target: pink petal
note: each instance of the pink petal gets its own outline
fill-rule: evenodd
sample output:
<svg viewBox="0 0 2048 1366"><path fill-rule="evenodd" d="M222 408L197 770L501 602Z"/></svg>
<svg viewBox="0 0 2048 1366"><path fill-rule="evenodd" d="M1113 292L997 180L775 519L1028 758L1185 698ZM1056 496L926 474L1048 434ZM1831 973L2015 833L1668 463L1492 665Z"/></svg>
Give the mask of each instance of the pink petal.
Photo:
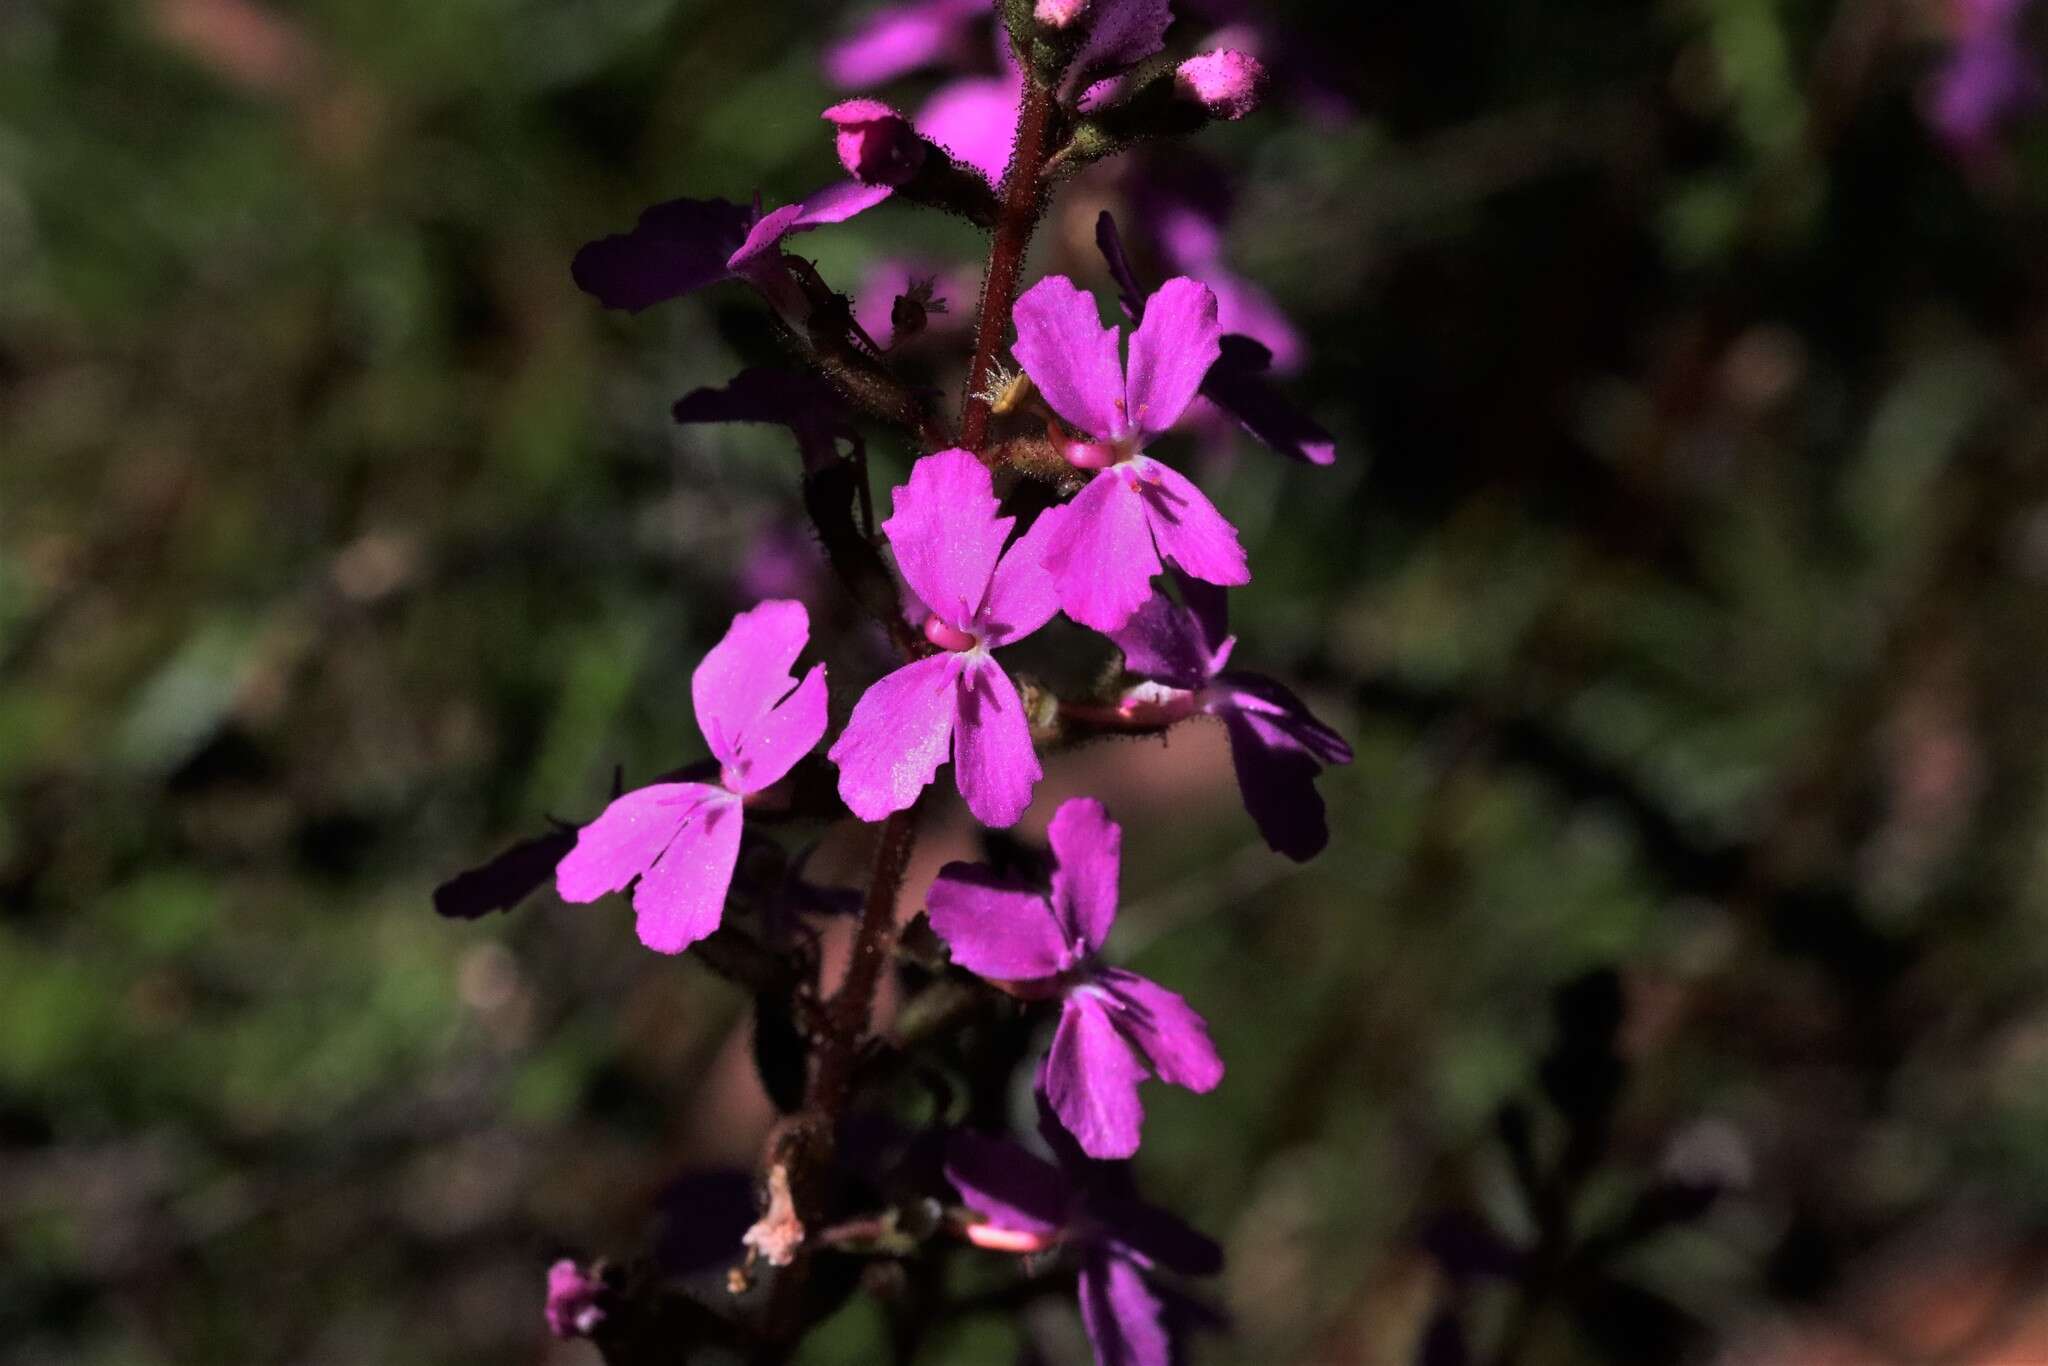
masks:
<svg viewBox="0 0 2048 1366"><path fill-rule="evenodd" d="M999 516L990 473L973 454L957 447L924 457L914 464L908 482L894 489L893 514L883 525L904 578L920 599L945 622L961 630L972 630L1014 519Z"/></svg>
<svg viewBox="0 0 2048 1366"><path fill-rule="evenodd" d="M927 894L926 909L932 930L949 945L953 962L982 977L1003 981L1027 981L1054 976L1070 965L1070 945L1043 894L1001 883L989 870L976 864L952 863L945 866Z"/></svg>
<svg viewBox="0 0 2048 1366"><path fill-rule="evenodd" d="M1045 550L1057 520L1043 513L1027 532L1011 544L994 571L978 625L991 649L1031 635L1058 611L1058 592L1051 576L1044 567Z"/></svg>
<svg viewBox="0 0 2048 1366"><path fill-rule="evenodd" d="M579 287L597 297L605 307L636 311L728 278L727 259L746 238L755 216L751 208L719 200L678 199L647 209L630 233L604 237L581 248L572 262L572 276Z"/></svg>
<svg viewBox="0 0 2048 1366"><path fill-rule="evenodd" d="M692 700L699 726L714 756L724 765L736 764L742 735L795 686L791 667L808 640L808 614L801 601L771 600L736 615L724 636L702 659L692 677Z"/></svg>
<svg viewBox="0 0 2048 1366"><path fill-rule="evenodd" d="M1117 1022L1150 1062L1159 1079L1201 1094L1213 1089L1223 1077L1224 1065L1210 1038L1205 1020L1179 995L1125 969L1105 969L1099 978L1125 1008L1117 1014Z"/></svg>
<svg viewBox="0 0 2048 1366"><path fill-rule="evenodd" d="M750 724L739 738L737 757L729 763L737 780L735 790L742 794L760 791L778 781L821 740L828 723L825 665L815 665L791 694L761 718Z"/></svg>
<svg viewBox="0 0 2048 1366"><path fill-rule="evenodd" d="M1125 668L1133 674L1175 687L1190 690L1202 687L1210 677L1210 653L1191 611L1156 590L1110 638L1124 655Z"/></svg>
<svg viewBox="0 0 2048 1366"><path fill-rule="evenodd" d="M1171 429L1184 413L1220 353L1217 297L1208 287L1184 276L1166 281L1146 302L1143 318L1130 340L1126 392L1128 420L1143 438L1152 438Z"/></svg>
<svg viewBox="0 0 2048 1366"><path fill-rule="evenodd" d="M829 45L824 56L827 78L840 89L879 85L923 66L947 61L960 54L967 27L990 12L986 0L912 0L908 3L889 4L871 15L853 32Z"/></svg>
<svg viewBox="0 0 2048 1366"><path fill-rule="evenodd" d="M556 877L557 892L569 903L587 903L625 887L648 870L677 835L695 808L722 794L718 787L696 783L668 783L649 786L618 797L594 821L579 830L574 848L557 864Z"/></svg>
<svg viewBox="0 0 2048 1366"><path fill-rule="evenodd" d="M654 866L643 875L633 897L640 942L659 953L677 953L718 928L737 857L744 812L737 799L722 791L696 807Z"/></svg>
<svg viewBox="0 0 2048 1366"><path fill-rule="evenodd" d="M1054 1040L1041 1073L1041 1086L1055 1114L1088 1155L1099 1159L1127 1158L1138 1149L1143 1113L1136 1089L1147 1073L1109 1016L1110 1004L1096 992L1083 988L1068 995Z"/></svg>
<svg viewBox="0 0 2048 1366"><path fill-rule="evenodd" d="M1173 19L1169 0L1096 0L1091 11L1089 36L1072 68L1082 78L1130 67L1163 50L1165 35Z"/></svg>
<svg viewBox="0 0 2048 1366"><path fill-rule="evenodd" d="M1145 516L1160 553L1191 577L1216 585L1235 586L1249 582L1248 563L1235 531L1194 484L1165 464L1140 456L1130 463L1139 468Z"/></svg>
<svg viewBox="0 0 2048 1366"><path fill-rule="evenodd" d="M1076 1286L1084 1325L1098 1366L1169 1366L1172 1360L1171 1339L1164 1322L1164 1305L1144 1280L1138 1268L1123 1258L1097 1253L1084 1263Z"/></svg>
<svg viewBox="0 0 2048 1366"><path fill-rule="evenodd" d="M1012 352L1051 407L1070 424L1093 437L1108 439L1122 436L1130 429L1123 408L1125 388L1116 329L1103 326L1095 300L1063 276L1048 276L1026 291L1015 303L1013 315L1017 336Z"/></svg>
<svg viewBox="0 0 2048 1366"><path fill-rule="evenodd" d="M1023 705L1013 682L994 659L984 655L963 667L958 690L958 715L954 746L955 782L970 811L982 824L996 829L1012 825L1025 813L1042 770L1034 750Z"/></svg>
<svg viewBox="0 0 2048 1366"><path fill-rule="evenodd" d="M974 78L952 81L935 92L916 116L914 125L923 135L949 152L955 159L979 171L992 184L1000 184L1012 154L1022 83L1015 75L1004 77Z"/></svg>
<svg viewBox="0 0 2048 1366"><path fill-rule="evenodd" d="M941 654L913 662L879 680L862 696L828 757L841 768L838 791L850 810L863 821L875 821L910 806L947 758L957 706L958 655Z"/></svg>
<svg viewBox="0 0 2048 1366"><path fill-rule="evenodd" d="M762 266L779 248L785 236L824 225L842 222L884 201L894 193L888 185L866 185L850 180L823 188L795 204L787 205L761 217L726 263L731 272L744 275Z"/></svg>
<svg viewBox="0 0 2048 1366"><path fill-rule="evenodd" d="M988 1137L966 1129L954 1133L947 1141L944 1174L962 1195L963 1203L999 1227L1039 1234L1053 1234L1066 1218L1072 1195L1065 1173L1011 1140Z"/></svg>
<svg viewBox="0 0 2048 1366"><path fill-rule="evenodd" d="M1122 831L1099 800L1077 797L1062 803L1049 824L1048 838L1057 864L1052 878L1052 905L1071 934L1083 940L1090 951L1099 950L1111 929L1117 911Z"/></svg>
<svg viewBox="0 0 2048 1366"><path fill-rule="evenodd" d="M1151 593L1151 579L1161 568L1143 498L1130 481L1128 466L1103 470L1070 502L1043 515L1059 519L1046 540L1043 564L1054 580L1062 611L1074 620L1099 631L1119 630Z"/></svg>

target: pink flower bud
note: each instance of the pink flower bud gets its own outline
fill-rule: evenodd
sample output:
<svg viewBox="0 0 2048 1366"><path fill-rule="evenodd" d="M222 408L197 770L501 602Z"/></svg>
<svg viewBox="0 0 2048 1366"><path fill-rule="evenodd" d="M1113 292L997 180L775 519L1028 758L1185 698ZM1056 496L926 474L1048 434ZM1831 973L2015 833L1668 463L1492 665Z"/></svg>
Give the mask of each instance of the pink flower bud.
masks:
<svg viewBox="0 0 2048 1366"><path fill-rule="evenodd" d="M1037 0L1034 15L1038 22L1056 29L1063 29L1072 24L1088 8L1089 0Z"/></svg>
<svg viewBox="0 0 2048 1366"><path fill-rule="evenodd" d="M839 160L850 175L864 184L900 186L916 175L927 152L923 141L909 122L880 101L860 98L842 102L824 111L823 117L837 127L836 144Z"/></svg>
<svg viewBox="0 0 2048 1366"><path fill-rule="evenodd" d="M1181 63L1176 72L1176 84L1181 91L1198 102L1215 118L1235 121L1253 112L1261 101L1267 74L1262 64L1245 52L1225 49L1200 54Z"/></svg>

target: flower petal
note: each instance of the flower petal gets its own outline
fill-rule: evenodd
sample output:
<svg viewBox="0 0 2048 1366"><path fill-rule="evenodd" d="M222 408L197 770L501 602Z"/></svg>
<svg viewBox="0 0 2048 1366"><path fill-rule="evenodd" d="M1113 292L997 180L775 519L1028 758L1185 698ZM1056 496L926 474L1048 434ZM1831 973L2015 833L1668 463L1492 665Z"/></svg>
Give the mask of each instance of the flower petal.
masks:
<svg viewBox="0 0 2048 1366"><path fill-rule="evenodd" d="M865 692L827 756L841 768L837 790L851 811L863 821L875 821L910 806L947 758L957 707L957 656L942 654L913 662L880 679Z"/></svg>
<svg viewBox="0 0 2048 1366"><path fill-rule="evenodd" d="M1077 1284L1082 1319L1098 1366L1171 1366L1171 1340L1164 1323L1164 1306L1132 1261L1099 1251L1084 1261Z"/></svg>
<svg viewBox="0 0 2048 1366"><path fill-rule="evenodd" d="M700 731L719 763L736 768L742 765L742 737L796 684L790 668L808 640L808 614L803 604L792 599L769 600L735 616L722 639L705 655L692 675L692 699Z"/></svg>
<svg viewBox="0 0 2048 1366"><path fill-rule="evenodd" d="M1142 1051L1161 1080L1202 1094L1214 1088L1224 1075L1224 1065L1209 1036L1206 1021L1177 994L1125 969L1104 969L1099 978L1125 1008L1116 1016L1127 1037Z"/></svg>
<svg viewBox="0 0 2048 1366"><path fill-rule="evenodd" d="M957 160L979 171L993 186L1001 182L1012 154L1022 87L1021 78L1012 76L960 79L941 86L922 107L913 122L918 131Z"/></svg>
<svg viewBox="0 0 2048 1366"><path fill-rule="evenodd" d="M1220 331L1217 296L1205 285L1183 275L1166 281L1146 302L1143 317L1131 337L1127 367L1126 409L1131 427L1148 439L1170 430L1181 418L1218 356Z"/></svg>
<svg viewBox="0 0 2048 1366"><path fill-rule="evenodd" d="M697 783L663 783L642 788L615 798L596 819L579 830L574 847L556 867L557 894L570 903L587 903L624 888L650 868L676 836L695 808L721 791L714 786Z"/></svg>
<svg viewBox="0 0 2048 1366"><path fill-rule="evenodd" d="M1267 348L1246 336L1227 334L1220 341L1221 355L1204 380L1201 394L1234 419L1244 431L1278 453L1309 464L1327 466L1335 462L1335 438L1324 428L1299 410L1265 377L1273 356Z"/></svg>
<svg viewBox="0 0 2048 1366"><path fill-rule="evenodd" d="M820 742L828 723L825 664L815 665L793 692L762 717L750 724L739 738L739 755L733 765L737 775L736 791L742 794L757 792L778 781Z"/></svg>
<svg viewBox="0 0 2048 1366"><path fill-rule="evenodd" d="M1119 629L1108 636L1124 655L1125 667L1130 673L1180 689L1197 689L1208 682L1209 652L1193 613L1163 593L1156 590Z"/></svg>
<svg viewBox="0 0 2048 1366"><path fill-rule="evenodd" d="M754 219L753 209L720 199L679 199L647 208L630 233L604 237L579 249L572 264L572 276L578 287L598 298L605 307L637 311L728 278L727 260L746 238Z"/></svg>
<svg viewBox="0 0 2048 1366"><path fill-rule="evenodd" d="M1012 352L1051 407L1069 423L1093 437L1105 439L1123 436L1130 429L1123 408L1125 388L1116 329L1103 326L1095 300L1065 276L1048 276L1017 299L1012 313L1018 337Z"/></svg>
<svg viewBox="0 0 2048 1366"><path fill-rule="evenodd" d="M1101 1159L1129 1157L1138 1150L1143 1113L1136 1089L1147 1073L1110 1017L1111 1003L1098 993L1082 987L1066 997L1059 1026L1041 1072L1040 1084L1054 1112L1087 1155Z"/></svg>
<svg viewBox="0 0 2048 1366"><path fill-rule="evenodd" d="M1014 518L999 517L990 472L974 455L957 447L918 459L907 482L893 490L893 515L882 524L905 580L922 601L947 624L964 631L973 629Z"/></svg>
<svg viewBox="0 0 2048 1366"><path fill-rule="evenodd" d="M1070 937L1081 939L1090 951L1100 950L1114 922L1118 904L1122 831L1100 802L1092 798L1073 798L1061 804L1049 824L1048 839L1057 864L1052 876L1052 905Z"/></svg>
<svg viewBox="0 0 2048 1366"><path fill-rule="evenodd" d="M884 6L864 20L852 33L829 44L823 60L827 77L838 88L849 89L880 85L924 66L948 61L960 53L970 25L990 12L986 0L913 0Z"/></svg>
<svg viewBox="0 0 2048 1366"><path fill-rule="evenodd" d="M1282 683L1260 675L1233 671L1217 675L1212 710L1231 709L1266 720L1293 744L1300 746L1326 766L1352 763L1353 750L1340 734L1312 714L1305 703Z"/></svg>
<svg viewBox="0 0 2048 1366"><path fill-rule="evenodd" d="M1325 805L1314 783L1322 768L1313 755L1269 717L1224 710L1223 715L1241 797L1247 811L1270 848L1298 862L1306 862L1327 846L1328 834Z"/></svg>
<svg viewBox="0 0 2048 1366"><path fill-rule="evenodd" d="M987 597L981 609L979 627L991 649L1031 635L1058 611L1058 594L1053 579L1043 565L1045 550L1057 521L1043 513L1025 534L1017 538L1003 555L991 579Z"/></svg>
<svg viewBox="0 0 2048 1366"><path fill-rule="evenodd" d="M1140 455L1131 464L1141 467L1140 482L1146 518L1161 555L1190 576L1217 585L1236 586L1250 581L1246 556L1235 529L1191 481L1164 464Z"/></svg>
<svg viewBox="0 0 2048 1366"><path fill-rule="evenodd" d="M822 380L812 375L756 366L739 372L725 388L705 387L692 391L674 404L671 413L678 424L741 422L780 424L789 428L797 440L805 473L815 473L837 461L839 440L857 444L860 436L843 399Z"/></svg>
<svg viewBox="0 0 2048 1366"><path fill-rule="evenodd" d="M824 225L842 222L888 199L894 192L889 185L865 185L851 179L822 188L797 203L781 207L759 219L725 263L731 273L745 275L762 267L778 250L785 236Z"/></svg>
<svg viewBox="0 0 2048 1366"><path fill-rule="evenodd" d="M948 944L953 962L982 977L1002 981L1028 981L1054 976L1070 965L1070 944L1043 893L1004 882L985 866L955 862L945 865L927 895L926 908L931 929Z"/></svg>
<svg viewBox="0 0 2048 1366"><path fill-rule="evenodd" d="M1102 632L1118 630L1151 593L1151 579L1161 568L1143 497L1122 467L1100 471L1074 500L1042 515L1058 519L1047 535L1043 565L1053 577L1061 608L1073 620Z"/></svg>
<svg viewBox="0 0 2048 1366"><path fill-rule="evenodd" d="M1089 15L1090 33L1071 69L1082 79L1133 66L1164 49L1164 37L1173 20L1169 0L1096 0Z"/></svg>
<svg viewBox="0 0 2048 1366"><path fill-rule="evenodd" d="M739 800L719 789L716 796L697 805L652 868L643 875L633 897L640 942L659 953L676 953L710 934L719 925L737 858L744 815Z"/></svg>
<svg viewBox="0 0 2048 1366"><path fill-rule="evenodd" d="M976 819L993 829L1013 825L1027 809L1042 769L1033 748L1029 726L1017 688L998 663L984 654L963 668L958 688L958 716L955 733L955 778L958 790Z"/></svg>
<svg viewBox="0 0 2048 1366"><path fill-rule="evenodd" d="M944 1174L960 1193L965 1204L1002 1228L1048 1235L1058 1229L1066 1217L1071 1191L1063 1172L1015 1142L963 1130L954 1133L947 1142Z"/></svg>

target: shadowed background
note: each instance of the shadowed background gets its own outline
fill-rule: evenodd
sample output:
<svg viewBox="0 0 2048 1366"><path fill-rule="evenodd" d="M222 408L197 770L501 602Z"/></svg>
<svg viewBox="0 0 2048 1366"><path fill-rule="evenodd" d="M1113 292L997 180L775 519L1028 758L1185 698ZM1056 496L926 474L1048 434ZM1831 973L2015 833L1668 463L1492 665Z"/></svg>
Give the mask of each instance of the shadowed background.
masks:
<svg viewBox="0 0 2048 1366"><path fill-rule="evenodd" d="M1086 748L1053 765L1026 835L1070 792L1102 794L1128 829L1119 955L1205 1012L1231 1070L1208 1098L1148 1087L1144 1182L1228 1247L1204 1362L1818 1362L2048 1360L2048 820L2047 407L2042 144L2023 123L2002 153L1959 160L1922 117L1953 15L1935 0L1458 1L1278 4L1330 86L1200 139L1238 187L1228 258L1284 305L1310 344L1294 391L1340 438L1335 468L1286 465L1244 441L1178 448L1248 543L1256 581L1233 600L1239 662L1298 683L1359 754L1324 778L1332 845L1306 868L1267 853L1237 805L1218 733ZM676 1178L751 1164L770 1112L749 1067L746 998L693 962L641 951L622 903L566 909L549 894L474 926L435 917L432 886L555 817L588 818L612 788L701 757L687 676L735 610L763 592L807 596L820 620L851 615L802 538L786 434L670 423L673 399L774 355L755 300L733 287L624 320L571 286L573 249L677 194L788 201L834 176L818 53L857 7L685 0L0 0L0 1361L103 1363L595 1361L541 1332L541 1271L556 1253L645 1249ZM966 269L951 321L968 316L981 242L968 227L891 205L797 246L845 289L873 262L915 251ZM1052 1363L1086 1359L1069 1305L946 1323L919 1361L1010 1361L1024 1333ZM1097 176L1055 207L1033 262L1102 286L1092 223L1126 188ZM806 1348L811 1363L882 1360L880 1311L858 1300ZM1572 1253L1674 1184L1719 1194L1652 1229ZM975 847L948 795L911 881ZM884 488L910 453L881 431L869 438Z"/></svg>

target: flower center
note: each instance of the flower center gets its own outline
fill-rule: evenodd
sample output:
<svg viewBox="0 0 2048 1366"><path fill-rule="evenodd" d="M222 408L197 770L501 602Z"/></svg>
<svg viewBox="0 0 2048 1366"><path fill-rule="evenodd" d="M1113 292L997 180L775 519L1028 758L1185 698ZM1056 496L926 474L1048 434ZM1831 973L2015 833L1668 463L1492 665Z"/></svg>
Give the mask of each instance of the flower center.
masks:
<svg viewBox="0 0 2048 1366"><path fill-rule="evenodd" d="M1135 446L1128 440L1117 439L1102 441L1066 439L1059 442L1059 448L1064 459L1075 468L1093 471L1105 469L1131 459L1137 452Z"/></svg>
<svg viewBox="0 0 2048 1366"><path fill-rule="evenodd" d="M961 652L969 650L980 644L980 638L969 632L958 629L935 614L928 615L923 625L923 633L927 641L942 650L953 652Z"/></svg>

